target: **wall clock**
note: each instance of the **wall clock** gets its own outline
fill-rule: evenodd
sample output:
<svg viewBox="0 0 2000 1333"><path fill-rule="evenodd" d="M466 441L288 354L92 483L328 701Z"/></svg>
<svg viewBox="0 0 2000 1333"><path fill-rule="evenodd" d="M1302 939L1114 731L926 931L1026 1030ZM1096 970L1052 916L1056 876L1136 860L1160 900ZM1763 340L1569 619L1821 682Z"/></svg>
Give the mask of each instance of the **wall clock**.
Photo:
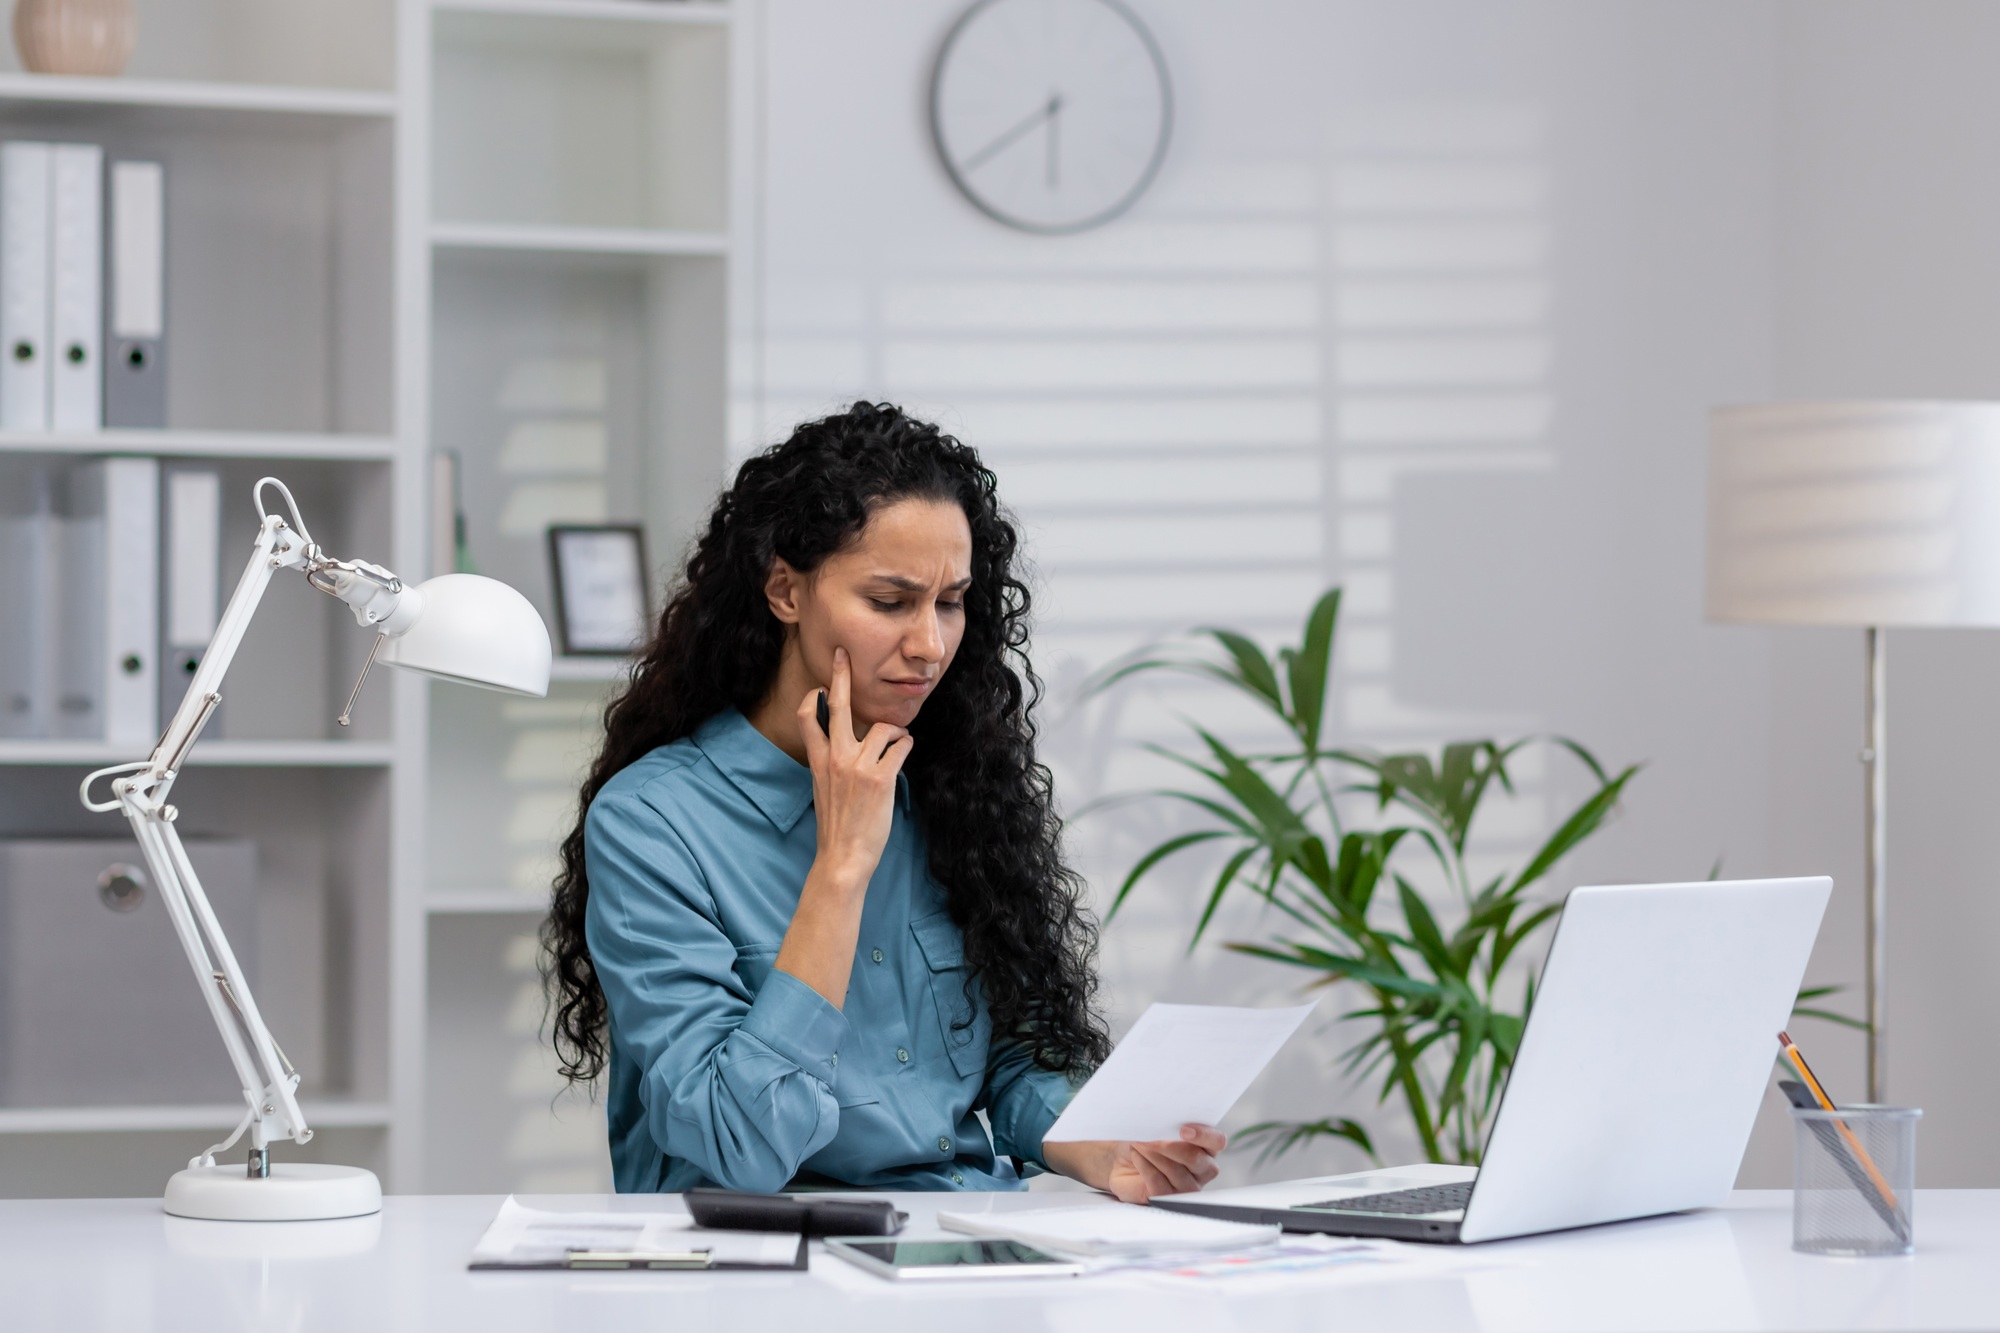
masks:
<svg viewBox="0 0 2000 1333"><path fill-rule="evenodd" d="M958 19L944 40L931 77L930 113L934 140L951 180L977 208L1004 224L1039 234L1073 233L1102 224L1124 212L1150 184L1166 151L1173 117L1167 69L1155 40L1132 12L1116 0L979 0Z"/></svg>

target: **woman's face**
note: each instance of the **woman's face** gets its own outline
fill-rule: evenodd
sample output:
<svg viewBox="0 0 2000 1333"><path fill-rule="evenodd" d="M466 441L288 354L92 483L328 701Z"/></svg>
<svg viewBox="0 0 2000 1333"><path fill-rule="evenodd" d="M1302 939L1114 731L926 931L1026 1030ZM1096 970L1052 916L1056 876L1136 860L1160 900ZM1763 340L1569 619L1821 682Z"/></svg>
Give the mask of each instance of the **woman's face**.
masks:
<svg viewBox="0 0 2000 1333"><path fill-rule="evenodd" d="M851 673L851 709L857 735L878 721L908 727L941 679L962 640L965 626L964 596L970 584L971 533L963 510L951 503L908 498L876 509L853 544L825 560L812 575L801 575L782 560L775 560L766 591L774 616L796 627L796 653L812 688L831 684L836 647L846 649Z"/></svg>

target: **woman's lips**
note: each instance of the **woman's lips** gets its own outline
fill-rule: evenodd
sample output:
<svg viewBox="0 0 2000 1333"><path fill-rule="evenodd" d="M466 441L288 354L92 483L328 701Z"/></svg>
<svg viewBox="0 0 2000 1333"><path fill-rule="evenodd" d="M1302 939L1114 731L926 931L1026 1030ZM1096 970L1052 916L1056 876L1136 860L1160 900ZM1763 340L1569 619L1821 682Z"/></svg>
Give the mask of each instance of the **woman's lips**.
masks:
<svg viewBox="0 0 2000 1333"><path fill-rule="evenodd" d="M892 680L884 682L892 689L904 695L913 696L925 694L931 689L935 682L931 680Z"/></svg>

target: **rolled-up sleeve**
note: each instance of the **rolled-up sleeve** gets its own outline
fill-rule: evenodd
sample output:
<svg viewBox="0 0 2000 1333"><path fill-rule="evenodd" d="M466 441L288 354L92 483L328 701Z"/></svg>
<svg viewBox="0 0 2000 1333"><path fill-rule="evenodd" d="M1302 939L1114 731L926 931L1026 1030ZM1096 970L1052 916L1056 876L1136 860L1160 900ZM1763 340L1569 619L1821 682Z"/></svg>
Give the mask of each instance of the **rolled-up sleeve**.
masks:
<svg viewBox="0 0 2000 1333"><path fill-rule="evenodd" d="M1015 1157L1047 1170L1042 1141L1075 1092L1068 1075L1041 1067L1022 1042L995 1040L989 1062L986 1108L997 1154Z"/></svg>
<svg viewBox="0 0 2000 1333"><path fill-rule="evenodd" d="M663 1154L691 1162L709 1179L727 1188L778 1191L797 1174L801 1163L835 1138L840 1117L832 1090L836 1054L848 1024L840 1010L789 974L771 971L754 996L737 971L737 956L697 863L666 819L637 793L604 794L591 804L584 830L589 891L586 930L593 966L609 1007L613 1038L638 1072L638 1091L647 1130Z"/></svg>

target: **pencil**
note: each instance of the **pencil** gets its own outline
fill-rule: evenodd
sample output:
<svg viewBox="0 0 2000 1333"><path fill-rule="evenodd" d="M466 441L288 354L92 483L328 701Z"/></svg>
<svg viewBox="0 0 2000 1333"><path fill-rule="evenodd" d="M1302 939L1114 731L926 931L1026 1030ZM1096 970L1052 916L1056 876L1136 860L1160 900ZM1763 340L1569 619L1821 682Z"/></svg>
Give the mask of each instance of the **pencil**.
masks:
<svg viewBox="0 0 2000 1333"><path fill-rule="evenodd" d="M1778 1038L1783 1052L1823 1111L1833 1112L1838 1110L1820 1082L1807 1065L1802 1054L1785 1031L1780 1031ZM1836 1120L1834 1124L1884 1200L1900 1214L1900 1206L1893 1191L1855 1135L1844 1121Z"/></svg>

